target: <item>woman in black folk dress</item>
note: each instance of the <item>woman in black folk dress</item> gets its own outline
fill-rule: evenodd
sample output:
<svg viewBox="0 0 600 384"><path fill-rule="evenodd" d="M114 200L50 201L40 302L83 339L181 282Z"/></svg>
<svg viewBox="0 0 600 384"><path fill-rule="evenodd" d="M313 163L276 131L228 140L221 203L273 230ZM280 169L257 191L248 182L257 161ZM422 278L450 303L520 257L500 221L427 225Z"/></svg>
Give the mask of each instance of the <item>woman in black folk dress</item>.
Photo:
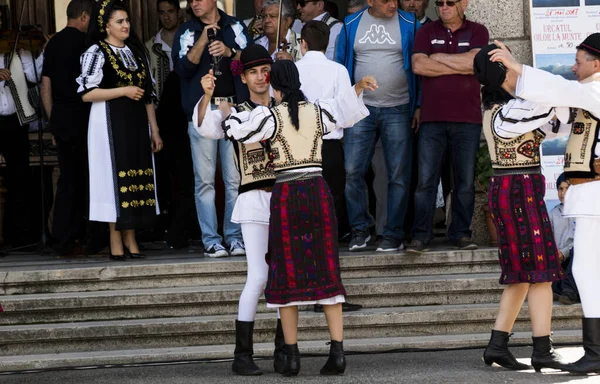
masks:
<svg viewBox="0 0 600 384"><path fill-rule="evenodd" d="M83 100L92 103L89 123L88 144L90 179L90 220L109 223L111 260L125 260L126 254L133 258L142 258L135 236L135 229L152 226L159 211L155 185L155 173L153 153L161 150L163 145L158 131L152 99L152 81L148 68L148 59L142 44L131 28L128 9L121 0L101 0L97 2L88 33L88 40L91 45L81 58L82 73L77 80Z"/></svg>

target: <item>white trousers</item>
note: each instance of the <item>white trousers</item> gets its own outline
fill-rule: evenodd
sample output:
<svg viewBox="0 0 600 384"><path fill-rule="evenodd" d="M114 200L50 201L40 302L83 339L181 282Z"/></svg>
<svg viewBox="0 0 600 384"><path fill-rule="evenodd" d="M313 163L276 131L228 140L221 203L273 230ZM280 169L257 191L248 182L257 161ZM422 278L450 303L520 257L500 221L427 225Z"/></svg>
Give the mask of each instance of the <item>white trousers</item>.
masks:
<svg viewBox="0 0 600 384"><path fill-rule="evenodd" d="M598 241L600 234L600 217L576 217L574 240L574 257L572 270L577 286L581 300L583 310L585 318L600 318L600 299L598 295L600 292L600 247Z"/></svg>
<svg viewBox="0 0 600 384"><path fill-rule="evenodd" d="M249 223L241 223L241 229L246 251L247 265L247 278L245 286L239 300L238 321L251 322L255 320L256 313L258 302L265 289L268 277L268 267L265 258L268 248L269 227L267 224Z"/></svg>

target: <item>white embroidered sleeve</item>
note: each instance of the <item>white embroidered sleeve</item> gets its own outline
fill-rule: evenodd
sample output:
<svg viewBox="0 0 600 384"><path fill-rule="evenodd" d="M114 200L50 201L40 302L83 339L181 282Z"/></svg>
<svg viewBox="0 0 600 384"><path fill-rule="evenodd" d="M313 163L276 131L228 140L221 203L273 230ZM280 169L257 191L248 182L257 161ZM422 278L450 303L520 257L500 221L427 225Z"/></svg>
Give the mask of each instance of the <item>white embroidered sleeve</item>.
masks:
<svg viewBox="0 0 600 384"><path fill-rule="evenodd" d="M24 72L28 81L32 83L37 83L41 78L44 56L42 52L35 61L35 67L31 52L21 49L19 52Z"/></svg>
<svg viewBox="0 0 600 384"><path fill-rule="evenodd" d="M547 105L551 105L557 107L568 107L581 108L590 112L596 116L600 116L600 82L594 81L583 83L573 80L568 80L559 75L555 75L545 71L524 65L522 74L519 78L517 84L516 95L524 99Z"/></svg>
<svg viewBox="0 0 600 384"><path fill-rule="evenodd" d="M195 128L200 135L207 138L217 140L225 137L221 124L223 120L223 113L218 109L212 109L213 105L208 105L204 118L200 124L198 120L198 107L204 96L200 100L195 106L192 119ZM232 113L237 112L232 107Z"/></svg>
<svg viewBox="0 0 600 384"><path fill-rule="evenodd" d="M250 112L244 111L232 114L223 122L227 136L243 143L255 143L272 137L276 126L274 118L269 109L264 106L259 106Z"/></svg>
<svg viewBox="0 0 600 384"><path fill-rule="evenodd" d="M83 94L99 87L103 77L104 56L100 50L99 45L93 45L80 57L81 70L81 74L76 80L79 86L78 91L79 94Z"/></svg>
<svg viewBox="0 0 600 384"><path fill-rule="evenodd" d="M512 99L502 107L501 111L498 113L494 122L494 129L499 136L505 138L512 138L520 136L526 133L540 128L550 121L557 113L556 109L550 106L540 104L533 102L520 99ZM564 113L559 114L564 118Z"/></svg>
<svg viewBox="0 0 600 384"><path fill-rule="evenodd" d="M364 104L363 99L363 92L357 97L354 87L349 87L347 90L332 99L325 99L316 101L326 116L323 116L324 126L324 134L329 133L335 129L346 128L351 127L369 115L369 111Z"/></svg>

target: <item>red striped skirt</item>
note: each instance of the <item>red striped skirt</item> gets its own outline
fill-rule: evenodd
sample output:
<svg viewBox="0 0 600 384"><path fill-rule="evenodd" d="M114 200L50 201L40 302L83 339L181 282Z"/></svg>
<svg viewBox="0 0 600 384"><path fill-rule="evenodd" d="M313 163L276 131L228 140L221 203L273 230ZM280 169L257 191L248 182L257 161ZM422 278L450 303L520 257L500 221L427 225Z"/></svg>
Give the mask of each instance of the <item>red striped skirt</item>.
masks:
<svg viewBox="0 0 600 384"><path fill-rule="evenodd" d="M319 300L346 294L341 280L340 271L337 222L333 198L323 178L319 176L305 180L276 183L273 189L270 205L271 214L269 228L269 250L267 257L269 272L265 295L268 303L277 304L286 304L291 302Z"/></svg>
<svg viewBox="0 0 600 384"><path fill-rule="evenodd" d="M563 278L564 274L558 256L558 252L553 232L544 200L545 190L545 177L540 174L531 174L527 175L514 175L496 176L491 179L488 202L498 235L498 250L502 273L500 280L502 284L552 282Z"/></svg>

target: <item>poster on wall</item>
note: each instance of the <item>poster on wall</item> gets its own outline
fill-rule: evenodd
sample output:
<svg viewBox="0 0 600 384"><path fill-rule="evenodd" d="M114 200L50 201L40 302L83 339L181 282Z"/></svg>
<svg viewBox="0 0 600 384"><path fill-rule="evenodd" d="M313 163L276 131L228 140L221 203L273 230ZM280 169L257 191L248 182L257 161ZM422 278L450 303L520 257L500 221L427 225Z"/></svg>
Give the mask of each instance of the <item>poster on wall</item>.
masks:
<svg viewBox="0 0 600 384"><path fill-rule="evenodd" d="M589 35L596 32L600 32L600 0L530 0L531 30L533 61L534 67L562 76L570 80L577 80L572 71L575 61L576 47ZM563 171L564 160L563 156L570 127L563 124L558 134L549 134L541 147L543 173L546 179L546 202L549 210L559 203L556 186L556 179Z"/></svg>

